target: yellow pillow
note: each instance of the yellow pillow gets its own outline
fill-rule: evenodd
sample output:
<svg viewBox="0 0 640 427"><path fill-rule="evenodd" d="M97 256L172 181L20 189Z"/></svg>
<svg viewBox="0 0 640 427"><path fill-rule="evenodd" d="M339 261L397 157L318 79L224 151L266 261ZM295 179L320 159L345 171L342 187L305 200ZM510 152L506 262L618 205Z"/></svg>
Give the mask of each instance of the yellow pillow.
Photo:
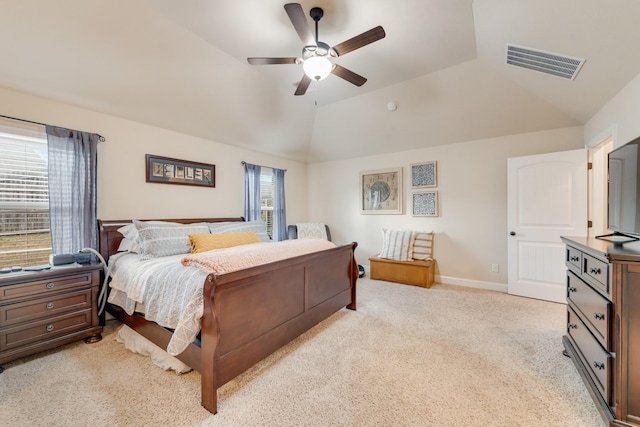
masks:
<svg viewBox="0 0 640 427"><path fill-rule="evenodd" d="M191 253L199 253L211 250L224 248L247 244L261 242L261 241L256 232L238 232L236 233L206 234L190 234L189 236L191 247Z"/></svg>

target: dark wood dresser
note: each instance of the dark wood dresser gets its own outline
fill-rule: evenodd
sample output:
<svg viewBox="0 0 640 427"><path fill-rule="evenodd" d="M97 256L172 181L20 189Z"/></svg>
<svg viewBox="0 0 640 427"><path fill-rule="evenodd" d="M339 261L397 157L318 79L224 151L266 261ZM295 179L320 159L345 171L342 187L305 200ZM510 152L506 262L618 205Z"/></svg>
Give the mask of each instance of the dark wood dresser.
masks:
<svg viewBox="0 0 640 427"><path fill-rule="evenodd" d="M89 342L100 341L102 329L99 322L97 310L97 298L99 290L102 264L72 265L60 266L38 272L23 271L0 275L0 364L78 340L85 339Z"/></svg>
<svg viewBox="0 0 640 427"><path fill-rule="evenodd" d="M611 426L640 426L640 242L617 244L608 241L583 237L562 237L566 245L567 285L567 332L563 339L565 350L572 359L604 420Z"/></svg>

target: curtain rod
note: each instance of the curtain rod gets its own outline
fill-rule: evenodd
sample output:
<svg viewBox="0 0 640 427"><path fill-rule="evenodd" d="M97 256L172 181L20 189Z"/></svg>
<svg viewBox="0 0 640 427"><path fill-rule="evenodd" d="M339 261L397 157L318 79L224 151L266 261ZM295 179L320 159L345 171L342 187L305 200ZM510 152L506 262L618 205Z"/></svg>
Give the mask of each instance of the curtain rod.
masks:
<svg viewBox="0 0 640 427"><path fill-rule="evenodd" d="M34 121L23 119L13 117L4 115L0 115L0 117L18 121L34 124L44 126L54 126L43 123ZM100 142L105 142L106 140L102 135L98 134Z"/></svg>
<svg viewBox="0 0 640 427"><path fill-rule="evenodd" d="M274 168L270 166L257 165L261 167L267 167L272 169L276 169L278 168ZM247 162L243 161L241 161L242 166L243 165L247 164ZM281 169L286 172L288 170L286 169Z"/></svg>

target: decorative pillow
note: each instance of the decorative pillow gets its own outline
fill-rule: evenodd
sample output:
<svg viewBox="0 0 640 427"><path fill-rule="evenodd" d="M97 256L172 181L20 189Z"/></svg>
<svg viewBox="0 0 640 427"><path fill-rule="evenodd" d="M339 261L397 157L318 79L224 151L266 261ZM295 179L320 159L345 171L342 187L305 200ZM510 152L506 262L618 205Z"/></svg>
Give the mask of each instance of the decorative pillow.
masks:
<svg viewBox="0 0 640 427"><path fill-rule="evenodd" d="M134 223L139 235L140 241L140 253L143 259L148 259L159 257L182 254L190 253L189 234L204 234L210 232L206 223L183 224L164 222L145 222L134 220Z"/></svg>
<svg viewBox="0 0 640 427"><path fill-rule="evenodd" d="M415 238L415 232L408 230L396 230L382 229L383 241L382 250L378 257L383 258L402 261L407 261L411 260Z"/></svg>
<svg viewBox="0 0 640 427"><path fill-rule="evenodd" d="M257 234L261 241L268 242L272 241L267 232L267 227L265 221L255 221L245 222L240 221L236 222L228 222L208 223L210 233L215 234L247 232L251 231Z"/></svg>
<svg viewBox="0 0 640 427"><path fill-rule="evenodd" d="M119 246L118 251L127 251L135 253L140 253L141 250L140 245L140 240L139 236L138 231L134 223L131 223L119 228L117 231L121 233L124 237L121 241ZM144 223L151 224L167 224L178 225L178 223L163 221L147 221Z"/></svg>
<svg viewBox="0 0 640 427"><path fill-rule="evenodd" d="M328 240L326 231L326 227L324 223L296 223L297 231L297 236L300 240L300 238L316 237L326 239Z"/></svg>
<svg viewBox="0 0 640 427"><path fill-rule="evenodd" d="M413 253L412 258L415 260L428 260L432 258L433 232L416 232L416 236L413 249Z"/></svg>
<svg viewBox="0 0 640 427"><path fill-rule="evenodd" d="M191 234L189 237L191 244L191 253L198 253L218 249L248 244L262 242L256 233L251 231L249 232L213 234Z"/></svg>

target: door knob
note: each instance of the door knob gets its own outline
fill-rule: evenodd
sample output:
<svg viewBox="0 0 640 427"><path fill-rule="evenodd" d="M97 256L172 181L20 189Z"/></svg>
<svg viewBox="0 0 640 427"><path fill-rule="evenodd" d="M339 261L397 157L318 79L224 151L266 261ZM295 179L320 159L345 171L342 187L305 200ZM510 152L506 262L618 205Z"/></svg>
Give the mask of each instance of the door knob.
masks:
<svg viewBox="0 0 640 427"><path fill-rule="evenodd" d="M512 236L515 236L516 234L516 232L515 231L511 231L509 234Z"/></svg>

